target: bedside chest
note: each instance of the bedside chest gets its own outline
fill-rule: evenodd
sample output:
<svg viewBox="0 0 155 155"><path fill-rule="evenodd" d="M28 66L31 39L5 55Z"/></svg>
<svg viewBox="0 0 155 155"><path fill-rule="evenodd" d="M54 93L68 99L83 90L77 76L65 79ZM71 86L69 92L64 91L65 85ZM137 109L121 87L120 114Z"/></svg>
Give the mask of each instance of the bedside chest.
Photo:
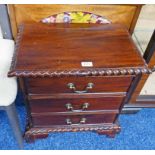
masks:
<svg viewBox="0 0 155 155"><path fill-rule="evenodd" d="M120 127L118 123L118 117L124 104L128 102L142 74L145 74L150 72L136 47L133 42L126 28L121 25L113 24L104 25L96 24L48 24L34 23L32 24L26 24L20 27L20 31L17 38L16 49L13 60L11 69L8 75L11 76L17 76L20 81L26 101L28 123L26 128L25 137L27 141L32 141L38 138L42 138L47 137L50 132L83 131L95 131L100 134L105 134L113 138L115 134L120 131Z"/></svg>

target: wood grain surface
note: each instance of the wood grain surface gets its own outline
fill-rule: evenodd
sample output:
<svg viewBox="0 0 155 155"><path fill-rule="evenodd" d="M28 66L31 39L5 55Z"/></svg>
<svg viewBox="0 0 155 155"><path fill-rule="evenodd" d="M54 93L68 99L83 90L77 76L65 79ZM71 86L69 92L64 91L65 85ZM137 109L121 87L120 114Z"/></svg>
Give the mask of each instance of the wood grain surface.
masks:
<svg viewBox="0 0 155 155"><path fill-rule="evenodd" d="M91 83L93 84L93 88L88 90L87 94L88 93L94 93L113 92L127 92L130 85L133 79L133 77L132 76L128 76L120 77L122 76L108 77L97 77L93 76L95 77L73 77L47 78L28 78L27 80L28 92L31 94L42 94L69 93L73 93L75 92L71 89L69 89L68 85L69 83L73 83L78 91L82 91L85 90L88 84Z"/></svg>
<svg viewBox="0 0 155 155"><path fill-rule="evenodd" d="M59 127L61 127L61 125L66 125L68 124L66 123L66 119L71 119L72 123L75 124L79 124L79 123L81 119L82 118L86 118L86 123L83 123L87 125L88 124L96 124L107 123L111 123L115 120L116 114L99 114L95 115L91 114L90 115L86 114L87 115L67 115L59 116L61 115L57 116L56 115L40 116L33 116L33 123L34 127L42 127L49 126L47 127L54 125L60 125ZM70 125L68 125L68 126L72 126Z"/></svg>
<svg viewBox="0 0 155 155"><path fill-rule="evenodd" d="M115 110L119 109L121 104L123 101L124 97L114 96L110 95L112 96L107 97L95 98L88 98L80 99L82 98L71 99L73 98L67 99L51 99L35 100L31 100L29 101L30 105L31 111L32 114L39 113L43 113L60 112L73 112L77 111L82 112L101 110ZM70 109L67 109L66 105L69 104L74 108ZM88 103L88 107L87 108L83 108L85 103Z"/></svg>
<svg viewBox="0 0 155 155"><path fill-rule="evenodd" d="M45 5L39 4L35 5L33 4L29 5L21 4L15 4L11 5L8 5L8 7L10 14L11 23L14 36L15 38L17 34L17 26L18 28L19 24L29 22L40 22L40 20L51 15L67 11L80 11L89 12L103 16L104 16L114 23L120 23L125 25L131 33L132 33L136 23L142 5L101 5L53 5Z"/></svg>
<svg viewBox="0 0 155 155"><path fill-rule="evenodd" d="M19 73L26 72L26 73L31 72L35 73L39 71L47 72L54 71L62 71L69 70L67 71L77 70L77 71L90 69L107 68L130 68L145 67L143 59L140 54L138 50L134 44L127 30L124 26L117 24L104 25L96 24L48 24L48 25L39 23L41 24L25 24L22 31L19 35L17 40L16 51L16 57L13 64L12 71L15 71ZM82 62L91 62L93 66L82 66Z"/></svg>

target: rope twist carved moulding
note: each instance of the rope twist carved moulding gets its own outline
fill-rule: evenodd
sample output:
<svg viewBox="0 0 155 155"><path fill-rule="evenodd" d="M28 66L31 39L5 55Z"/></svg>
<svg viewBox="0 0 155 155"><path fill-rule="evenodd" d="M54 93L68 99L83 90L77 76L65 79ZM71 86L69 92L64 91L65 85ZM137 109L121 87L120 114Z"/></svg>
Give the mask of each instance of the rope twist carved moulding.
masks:
<svg viewBox="0 0 155 155"><path fill-rule="evenodd" d="M11 71L9 74L10 78L11 76L24 77L52 77L75 76L107 76L124 75L136 75L144 73L151 73L151 70L147 68L121 68L119 69L98 69L88 70L90 69L84 70L70 70L54 71Z"/></svg>

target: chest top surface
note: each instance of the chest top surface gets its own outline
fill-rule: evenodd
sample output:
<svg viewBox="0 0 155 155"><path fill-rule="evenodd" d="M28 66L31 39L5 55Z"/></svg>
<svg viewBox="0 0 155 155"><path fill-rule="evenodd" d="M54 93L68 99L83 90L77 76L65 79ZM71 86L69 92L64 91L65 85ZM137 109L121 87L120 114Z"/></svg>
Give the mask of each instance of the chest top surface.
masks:
<svg viewBox="0 0 155 155"><path fill-rule="evenodd" d="M116 24L109 24L105 25L95 24L50 24L35 23L31 24L25 24L20 27L20 31L17 38L16 44L16 48L13 60L12 65L11 71L9 72L9 76L43 76L78 75L110 75L131 74L144 72L148 72L147 67L127 30L124 26Z"/></svg>

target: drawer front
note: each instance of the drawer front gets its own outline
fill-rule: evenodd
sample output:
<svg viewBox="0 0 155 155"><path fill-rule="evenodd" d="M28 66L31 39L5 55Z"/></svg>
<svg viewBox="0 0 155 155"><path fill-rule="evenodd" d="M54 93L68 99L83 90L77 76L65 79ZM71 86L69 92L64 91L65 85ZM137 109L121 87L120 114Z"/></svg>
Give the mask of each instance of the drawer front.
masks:
<svg viewBox="0 0 155 155"><path fill-rule="evenodd" d="M61 93L86 93L113 92L127 92L129 86L133 78L132 76L126 76L122 77L120 76L118 77L72 77L52 78L28 78L27 80L28 92L31 94L42 94Z"/></svg>
<svg viewBox="0 0 155 155"><path fill-rule="evenodd" d="M29 101L32 114L33 113L38 113L55 112L67 112L74 111L72 112L81 111L86 111L103 110L112 110L119 109L120 106L124 99L124 97L112 96L108 96L110 97L96 98L88 98L79 99L81 98L73 99L41 99L31 100Z"/></svg>
<svg viewBox="0 0 155 155"><path fill-rule="evenodd" d="M109 123L113 123L115 119L116 115L117 114L101 114L93 115L89 114L89 115L58 115L39 116L34 116L32 117L33 125L36 126L44 126L61 125L73 125L88 124L92 124Z"/></svg>

